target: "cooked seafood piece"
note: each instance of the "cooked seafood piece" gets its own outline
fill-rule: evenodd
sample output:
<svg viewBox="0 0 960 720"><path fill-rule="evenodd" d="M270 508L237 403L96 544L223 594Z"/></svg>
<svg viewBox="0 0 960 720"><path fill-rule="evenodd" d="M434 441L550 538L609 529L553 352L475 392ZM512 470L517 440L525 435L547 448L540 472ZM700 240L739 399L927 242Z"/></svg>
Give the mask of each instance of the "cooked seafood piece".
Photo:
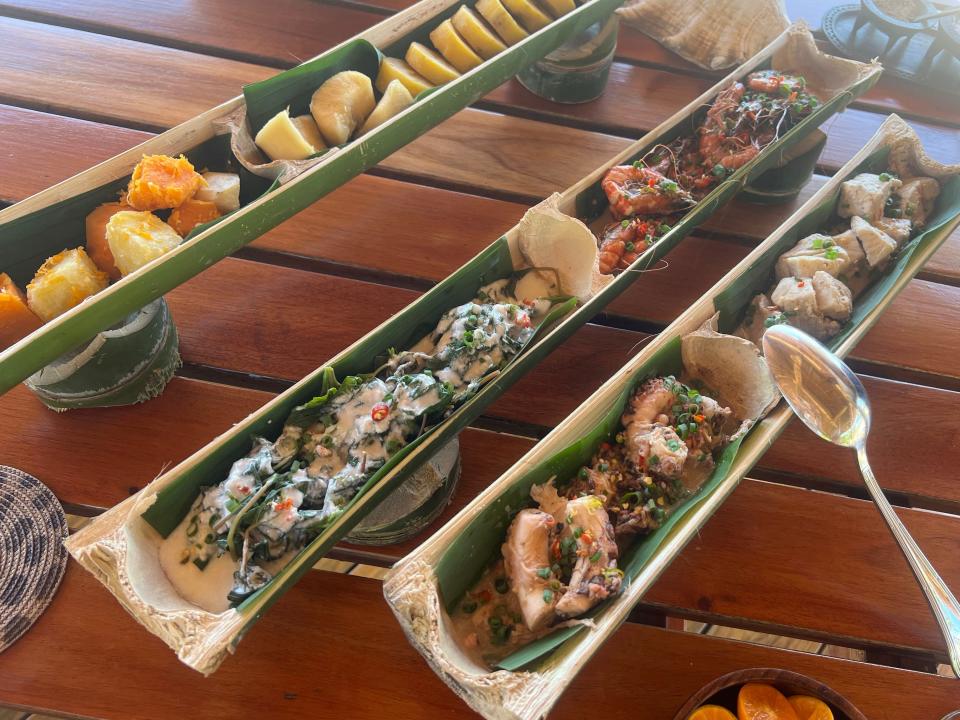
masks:
<svg viewBox="0 0 960 720"><path fill-rule="evenodd" d="M853 216L851 220L851 228L856 235L863 248L869 267L875 267L884 262L897 248L897 242L883 231L875 227L859 216Z"/></svg>
<svg viewBox="0 0 960 720"><path fill-rule="evenodd" d="M628 269L631 264L658 239L672 228L661 219L635 217L607 225L602 234L599 249L599 272L607 274Z"/></svg>
<svg viewBox="0 0 960 720"><path fill-rule="evenodd" d="M795 92L799 93L805 89L805 79L799 76L783 73L773 68L752 73L748 76L747 85L749 89L769 94L779 94L788 96Z"/></svg>
<svg viewBox="0 0 960 720"><path fill-rule="evenodd" d="M795 247L779 257L776 266L776 275L778 279L789 277L800 278L809 278L819 271L824 271L835 277L847 271L851 265L851 259L845 248L837 243L830 235L814 234L800 240Z"/></svg>
<svg viewBox="0 0 960 720"><path fill-rule="evenodd" d="M841 183L841 190L837 213L841 218L850 218L858 216L869 221L879 220L883 215L886 204L892 193L900 188L902 184L899 179L886 173L879 174L867 173L862 173L849 180Z"/></svg>
<svg viewBox="0 0 960 720"><path fill-rule="evenodd" d="M840 331L840 324L834 320L824 316L817 304L817 296L811 279L800 279L788 277L780 281L771 295L771 300L782 310L785 322L801 329L819 339L824 340L834 336Z"/></svg>
<svg viewBox="0 0 960 720"><path fill-rule="evenodd" d="M734 333L737 336L742 337L750 341L759 348L761 344L761 339L767 328L777 324L782 324L786 322L786 317L780 308L772 302L766 294L760 293L753 298L745 311L744 320Z"/></svg>
<svg viewBox="0 0 960 720"><path fill-rule="evenodd" d="M837 235L833 235L832 239L836 245L844 250L848 255L850 264L845 270L846 274L857 268L866 262L866 257L862 247L855 234L852 230L847 230Z"/></svg>
<svg viewBox="0 0 960 720"><path fill-rule="evenodd" d="M358 71L347 70L337 73L325 81L313 94L310 104L310 112L328 145L333 146L345 144L373 110L376 104L372 83L368 76Z"/></svg>
<svg viewBox="0 0 960 720"><path fill-rule="evenodd" d="M584 496L567 502L566 523L562 532L562 539L556 546L555 560L563 561L563 541L573 540L575 559L567 590L557 602L555 609L558 616L565 617L578 617L598 603L619 591L623 573L616 568L618 549L612 527L602 499L595 496Z"/></svg>
<svg viewBox="0 0 960 720"><path fill-rule="evenodd" d="M844 322L849 319L852 313L853 305L852 294L850 290L844 283L824 271L819 271L814 274L812 281L818 312L826 317L840 322Z"/></svg>
<svg viewBox="0 0 960 720"><path fill-rule="evenodd" d="M696 204L694 198L675 181L654 170L637 164L616 166L608 170L601 184L610 204L611 213L615 219L620 220L635 214L660 215L670 214Z"/></svg>
<svg viewBox="0 0 960 720"><path fill-rule="evenodd" d="M235 463L225 480L201 492L181 529L164 540L166 557L182 556L182 563L192 562L201 570L214 559L218 568L213 581L222 576L221 565L233 562L234 570L230 602L237 603L267 583L292 554L305 546L345 509L380 467L423 432L429 421L438 422L525 347L535 332L534 320L544 317L552 302L537 298L522 306L508 292L510 278L482 287L476 299L450 310L441 317L436 328L411 350L397 354L373 376L349 376L336 388L292 411L276 441L256 440L250 456Z"/></svg>
<svg viewBox="0 0 960 720"><path fill-rule="evenodd" d="M927 177L919 177L904 182L898 190L899 202L896 207L901 217L910 219L917 228L922 228L933 209L934 202L940 192L940 185L935 179Z"/></svg>
<svg viewBox="0 0 960 720"><path fill-rule="evenodd" d="M883 232L895 240L899 247L909 240L912 230L912 221L907 218L896 218L884 217L873 223L874 227Z"/></svg>
<svg viewBox="0 0 960 720"><path fill-rule="evenodd" d="M555 609L558 597L551 588L556 579L551 568L553 564L550 555L551 540L558 523L552 515L541 510L527 508L520 511L514 518L508 530L506 540L501 549L506 573L510 587L517 596L526 627L532 631L538 631L552 622L556 616Z"/></svg>

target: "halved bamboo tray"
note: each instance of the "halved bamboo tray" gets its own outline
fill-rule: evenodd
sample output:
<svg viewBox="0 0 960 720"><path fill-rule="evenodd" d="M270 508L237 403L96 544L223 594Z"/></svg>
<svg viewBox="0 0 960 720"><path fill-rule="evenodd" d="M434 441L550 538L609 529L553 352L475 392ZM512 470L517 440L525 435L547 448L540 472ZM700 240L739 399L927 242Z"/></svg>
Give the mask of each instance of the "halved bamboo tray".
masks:
<svg viewBox="0 0 960 720"><path fill-rule="evenodd" d="M764 291L777 258L801 238L821 229L834 210L842 181L884 162L893 144L905 142L931 167L914 132L898 116L890 116L864 148L779 228L530 451L423 545L395 565L385 581L384 594L408 637L439 676L474 709L486 717L530 720L545 716L577 672L626 619L635 604L733 490L786 426L793 413L783 402L750 430L741 443L728 446L718 461L717 468L695 496L677 509L660 528L631 547L619 559L625 575L623 592L591 614L592 630L583 625L564 628L515 652L490 671L467 658L451 636L448 610L471 586L498 551L512 512L529 504L529 487L553 477L571 477L613 430L631 391L644 379L655 375L676 374L681 369L679 340L719 314L719 332L731 333L753 296ZM902 251L893 267L856 300L852 319L829 345L836 354L844 357L879 318L882 312L960 223L960 165L939 170L953 174L944 187L929 226Z"/></svg>
<svg viewBox="0 0 960 720"><path fill-rule="evenodd" d="M600 183L608 167L640 158L659 142L666 142L692 127L716 94L734 80L773 63L804 72L824 102L819 108L717 187L624 272L579 307L565 311L495 378L448 418L400 451L373 477L336 520L265 587L236 608L217 615L191 607L162 613L133 587L128 576L128 555L143 565L157 560L138 544L153 532L165 536L179 524L202 486L220 482L232 463L247 452L251 435L275 439L292 408L321 393L325 377L331 368L338 377L366 372L377 366L374 359L389 347L402 348L420 338L446 310L473 298L479 287L525 267L519 249L520 226L515 227L430 291L223 435L73 536L68 545L79 562L96 574L139 621L166 641L185 663L205 673L212 672L266 608L344 536L393 489L537 363L635 281L649 268L751 179L779 162L780 155L877 80L880 68L821 55L805 25L792 26L771 45L636 143L556 199L560 211L592 222L607 209Z"/></svg>
<svg viewBox="0 0 960 720"><path fill-rule="evenodd" d="M328 77L341 70L356 69L376 76L380 53L401 55L411 41L426 41L427 34L463 4L472 5L475 0L424 0L295 68L244 89L244 93L160 135L0 212L0 272L7 272L20 284L27 282L48 256L82 243L85 216L102 202L114 201L143 154L187 155L197 167L241 171L242 208L196 230L176 249L78 305L0 353L0 395L41 368L259 236L375 164L516 74L619 6L623 0L590 0L450 83L422 92L411 106L364 136L325 153L310 167L281 187L239 168L231 152L228 135L217 135L215 123L245 107L254 127L289 105L304 108L312 92Z"/></svg>

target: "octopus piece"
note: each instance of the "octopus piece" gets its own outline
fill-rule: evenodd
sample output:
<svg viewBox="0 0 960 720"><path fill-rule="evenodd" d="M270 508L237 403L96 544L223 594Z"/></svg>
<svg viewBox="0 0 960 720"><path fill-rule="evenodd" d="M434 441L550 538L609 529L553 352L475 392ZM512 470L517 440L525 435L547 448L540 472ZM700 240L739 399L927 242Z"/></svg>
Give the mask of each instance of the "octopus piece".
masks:
<svg viewBox="0 0 960 720"><path fill-rule="evenodd" d="M874 267L884 262L897 248L897 242L883 231L875 227L868 221L858 216L853 216L851 220L851 228L862 246L869 266Z"/></svg>
<svg viewBox="0 0 960 720"><path fill-rule="evenodd" d="M680 478L689 452L687 445L682 441L673 428L668 425L652 425L641 423L635 423L626 428L625 437L628 449L639 464L645 462L649 472L670 479Z"/></svg>
<svg viewBox="0 0 960 720"><path fill-rule="evenodd" d="M670 410L676 401L676 396L672 388L668 386L664 378L657 377L646 381L642 386L640 392L633 394L629 401L629 409L622 417L622 423L626 429L632 424L668 424L670 420Z"/></svg>
<svg viewBox="0 0 960 720"><path fill-rule="evenodd" d="M903 183L898 192L899 198L898 208L902 217L910 219L917 228L922 228L933 209L935 199L940 193L939 183L935 179L927 177L918 177Z"/></svg>
<svg viewBox="0 0 960 720"><path fill-rule="evenodd" d="M555 607L558 603L549 587L552 579L550 552L551 537L557 523L552 514L536 509L524 509L517 514L509 527L506 540L501 549L504 560L506 573L511 588L518 598L521 612L526 626L530 631L537 631L550 624L556 616Z"/></svg>
<svg viewBox="0 0 960 720"><path fill-rule="evenodd" d="M900 188L902 184L900 180L890 175L885 174L861 173L852 179L841 184L841 192L837 210L838 215L843 218L850 218L858 216L869 221L879 220L883 216L885 206L892 193Z"/></svg>
<svg viewBox="0 0 960 720"><path fill-rule="evenodd" d="M695 204L694 198L675 181L652 169L636 165L622 165L611 168L600 184L609 201L612 215L619 220L635 214L660 215L667 215Z"/></svg>
<svg viewBox="0 0 960 720"><path fill-rule="evenodd" d="M623 574L616 568L618 550L613 529L601 499L595 496L585 496L567 502L567 525L564 529L565 536L576 539L576 559L567 590L556 603L556 614L562 617L576 617L586 612L596 604L619 591Z"/></svg>

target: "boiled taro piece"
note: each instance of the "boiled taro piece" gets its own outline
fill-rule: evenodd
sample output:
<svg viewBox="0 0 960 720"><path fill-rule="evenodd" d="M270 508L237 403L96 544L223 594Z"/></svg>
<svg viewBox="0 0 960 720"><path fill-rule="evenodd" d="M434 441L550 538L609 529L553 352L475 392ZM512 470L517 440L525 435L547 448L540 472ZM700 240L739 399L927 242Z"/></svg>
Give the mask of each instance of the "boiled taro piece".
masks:
<svg viewBox="0 0 960 720"><path fill-rule="evenodd" d="M238 173L204 172L203 176L205 183L195 194L194 199L199 200L213 202L222 215L236 210L240 207L240 179Z"/></svg>
<svg viewBox="0 0 960 720"><path fill-rule="evenodd" d="M345 144L371 113L376 105L371 79L361 72L348 70L337 73L325 81L313 94L310 104L310 111L325 141L332 146Z"/></svg>
<svg viewBox="0 0 960 720"><path fill-rule="evenodd" d="M267 156L271 161L284 160L294 161L307 159L318 151L303 135L300 129L289 115L289 111L285 108L268 120L256 135L254 140L256 144Z"/></svg>

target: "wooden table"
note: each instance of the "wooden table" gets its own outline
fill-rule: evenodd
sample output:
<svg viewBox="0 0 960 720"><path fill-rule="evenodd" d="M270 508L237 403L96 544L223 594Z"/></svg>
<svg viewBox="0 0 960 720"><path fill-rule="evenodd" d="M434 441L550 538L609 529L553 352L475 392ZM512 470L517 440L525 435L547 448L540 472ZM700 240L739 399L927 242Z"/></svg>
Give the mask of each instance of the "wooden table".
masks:
<svg viewBox="0 0 960 720"><path fill-rule="evenodd" d="M181 334L184 367L161 398L137 407L53 414L21 386L0 398L0 462L29 470L52 488L70 513L92 515L128 496L404 305L515 223L528 205L578 180L715 81L631 29L623 29L609 88L598 102L573 107L547 103L509 82L383 163L167 296ZM574 682L556 717L582 717L589 706L609 717L669 719L690 694L719 674L749 666L783 667L813 675L846 695L872 719L933 720L960 706L960 683L933 673L946 654L938 630L906 564L862 488L851 454L828 446L794 423L646 598L646 605ZM214 0L131 4L120 0L0 0L0 201L15 202L238 93L239 88L322 51L407 4L409 0ZM0 705L99 718L369 717L452 718L472 715L408 646L384 603L377 579L313 571L274 607L212 679L205 679L181 665L163 644L132 621L94 578L71 563L54 603L28 634L0 657ZM955 481L960 460L960 235L954 235L857 348L853 360L874 402L877 425L870 449L876 470L906 523L949 583L960 590L960 485ZM798 205L774 207L732 203L669 256L669 269L648 275L532 372L462 436L464 479L445 521L607 378L648 334L657 332L716 281ZM830 138L804 199L857 150L890 111L909 117L934 157L960 162L960 103L907 83L887 79L825 126ZM683 618L867 650L864 663L679 631ZM386 567L427 536L397 548L338 548L334 557ZM793 14L816 24L828 3L793 3Z"/></svg>

